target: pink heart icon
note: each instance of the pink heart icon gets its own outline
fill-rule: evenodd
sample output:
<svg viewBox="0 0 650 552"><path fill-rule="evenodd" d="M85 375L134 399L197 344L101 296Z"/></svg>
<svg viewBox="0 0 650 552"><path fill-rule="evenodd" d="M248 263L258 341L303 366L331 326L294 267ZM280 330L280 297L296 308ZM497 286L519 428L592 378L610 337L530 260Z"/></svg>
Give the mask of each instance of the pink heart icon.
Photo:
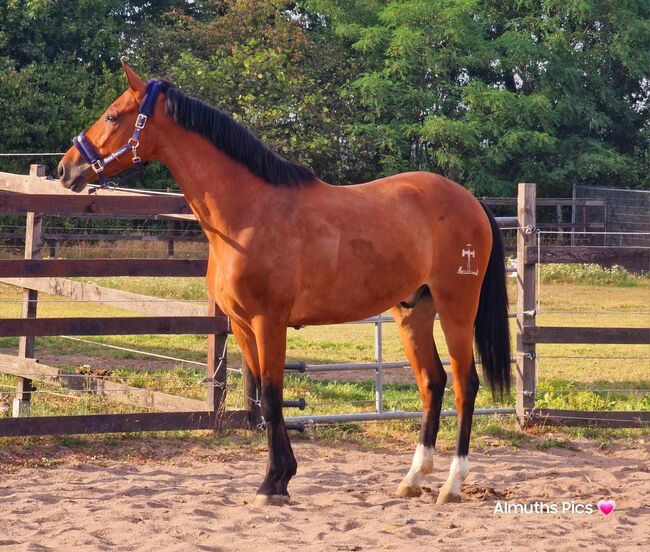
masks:
<svg viewBox="0 0 650 552"><path fill-rule="evenodd" d="M616 504L613 500L601 500L596 504L601 513L605 516L609 515L615 510Z"/></svg>

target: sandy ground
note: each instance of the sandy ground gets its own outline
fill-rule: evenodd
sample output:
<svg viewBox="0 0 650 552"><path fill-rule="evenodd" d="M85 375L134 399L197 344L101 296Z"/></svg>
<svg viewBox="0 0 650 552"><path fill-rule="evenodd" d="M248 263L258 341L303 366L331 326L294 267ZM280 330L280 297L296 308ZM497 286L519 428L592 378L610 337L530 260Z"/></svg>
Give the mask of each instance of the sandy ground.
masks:
<svg viewBox="0 0 650 552"><path fill-rule="evenodd" d="M298 550L320 551L431 550L576 550L583 547L594 551L650 549L650 453L641 442L636 448L617 447L600 451L592 444L582 443L577 451L558 448L544 450L499 448L471 455L471 472L463 489L464 504L435 505L435 495L448 470L451 455L443 452L421 498L399 499L392 494L410 462L411 451L385 452L352 450L303 441L294 446L300 463L299 473L290 486L292 502L282 507L254 508L250 502L263 474L265 454L258 446L248 446L226 453L212 452L194 453L189 445L164 454L164 445L146 445L159 451L153 458L112 459L67 451L27 462L24 455L0 450L0 550L163 550L264 551ZM532 505L536 502L594 504L601 498L616 500L616 510L606 518L601 513L515 514L494 513L497 501Z"/></svg>

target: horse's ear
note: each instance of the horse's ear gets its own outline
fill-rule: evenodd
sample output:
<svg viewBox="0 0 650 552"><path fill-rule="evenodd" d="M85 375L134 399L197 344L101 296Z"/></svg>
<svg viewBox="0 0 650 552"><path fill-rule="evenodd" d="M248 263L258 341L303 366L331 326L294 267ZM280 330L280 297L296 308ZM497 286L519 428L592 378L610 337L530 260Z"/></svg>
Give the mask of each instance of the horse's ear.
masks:
<svg viewBox="0 0 650 552"><path fill-rule="evenodd" d="M129 86L132 90L138 94L144 94L145 92L146 86L142 79L132 70L125 60L121 60L122 64Z"/></svg>

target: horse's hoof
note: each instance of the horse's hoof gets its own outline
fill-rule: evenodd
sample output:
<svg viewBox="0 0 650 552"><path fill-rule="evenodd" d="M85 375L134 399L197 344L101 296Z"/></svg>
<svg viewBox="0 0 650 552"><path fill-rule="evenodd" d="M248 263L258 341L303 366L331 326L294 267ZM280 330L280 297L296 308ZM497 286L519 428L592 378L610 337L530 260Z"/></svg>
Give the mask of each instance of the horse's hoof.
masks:
<svg viewBox="0 0 650 552"><path fill-rule="evenodd" d="M270 495L256 494L254 501L254 505L258 507L267 506L280 506L288 503L290 499L289 495Z"/></svg>
<svg viewBox="0 0 650 552"><path fill-rule="evenodd" d="M400 497L417 497L422 494L422 490L420 487L416 487L400 484L397 489L396 495Z"/></svg>
<svg viewBox="0 0 650 552"><path fill-rule="evenodd" d="M452 493L448 490L443 487L440 491L436 500L436 504L459 503L461 502L461 496Z"/></svg>

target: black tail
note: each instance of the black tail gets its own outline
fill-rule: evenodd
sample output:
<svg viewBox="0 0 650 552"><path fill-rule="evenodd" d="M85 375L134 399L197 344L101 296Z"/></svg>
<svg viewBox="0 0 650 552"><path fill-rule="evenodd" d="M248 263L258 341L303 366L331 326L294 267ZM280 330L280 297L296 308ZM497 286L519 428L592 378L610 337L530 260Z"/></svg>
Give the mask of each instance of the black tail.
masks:
<svg viewBox="0 0 650 552"><path fill-rule="evenodd" d="M493 244L485 277L481 288L479 305L475 325L475 341L482 364L485 378L492 391L493 396L503 398L504 391L509 394L511 382L511 359L510 336L508 313L508 302L503 241L496 221L490 210L486 205L482 204L490 222L493 239Z"/></svg>

